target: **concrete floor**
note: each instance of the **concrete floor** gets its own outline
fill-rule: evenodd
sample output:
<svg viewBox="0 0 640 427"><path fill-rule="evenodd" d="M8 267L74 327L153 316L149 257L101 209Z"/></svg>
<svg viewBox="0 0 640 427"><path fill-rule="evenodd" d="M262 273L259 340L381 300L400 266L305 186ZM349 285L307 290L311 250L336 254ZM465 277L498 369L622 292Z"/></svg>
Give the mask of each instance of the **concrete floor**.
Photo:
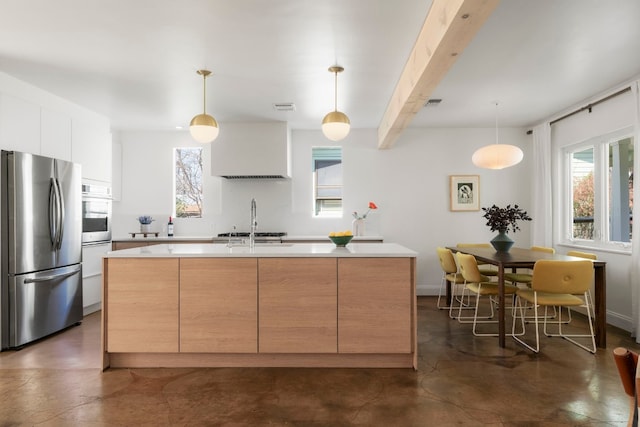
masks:
<svg viewBox="0 0 640 427"><path fill-rule="evenodd" d="M449 319L446 312L435 309L435 297L419 297L419 370L401 369L284 369L280 368L162 369L116 369L100 372L99 313L87 316L83 324L16 351L0 352L0 426L43 426L208 425L243 426L266 425L317 426L438 426L461 425L530 426L585 425L592 426L627 425L628 401L621 384L611 352L617 346L638 347L626 332L610 327L608 331L608 347L593 355L559 338L543 338L541 353L537 356L508 339L506 349L499 349L496 338L471 336L470 327Z"/></svg>

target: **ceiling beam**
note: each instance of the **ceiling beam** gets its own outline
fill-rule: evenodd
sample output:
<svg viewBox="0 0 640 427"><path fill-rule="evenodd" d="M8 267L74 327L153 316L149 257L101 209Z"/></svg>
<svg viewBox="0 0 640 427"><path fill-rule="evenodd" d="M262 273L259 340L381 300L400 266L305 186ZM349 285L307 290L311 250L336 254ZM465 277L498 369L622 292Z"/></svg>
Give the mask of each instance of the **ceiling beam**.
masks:
<svg viewBox="0 0 640 427"><path fill-rule="evenodd" d="M458 57L474 37L501 0L433 0L422 28L378 128L378 149L390 149L401 133L409 124L417 112L423 108L426 101Z"/></svg>

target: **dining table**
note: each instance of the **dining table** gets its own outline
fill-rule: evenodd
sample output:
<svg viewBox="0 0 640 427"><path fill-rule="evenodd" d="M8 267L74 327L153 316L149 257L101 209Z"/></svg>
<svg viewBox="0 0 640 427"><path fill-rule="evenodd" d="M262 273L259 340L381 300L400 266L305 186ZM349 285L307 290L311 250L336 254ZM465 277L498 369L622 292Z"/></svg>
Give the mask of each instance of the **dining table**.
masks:
<svg viewBox="0 0 640 427"><path fill-rule="evenodd" d="M478 247L461 247L453 246L448 248L454 253L458 252L473 255L479 262L497 266L497 281L499 290L498 307L498 323L499 327L498 336L500 347L505 347L505 304L504 281L505 272L510 268L513 273L518 269L528 268L532 269L537 261L542 260L575 261L585 260L582 258L554 253L549 253L523 248L513 247L507 252L497 252L494 248ZM593 300L594 310L594 328L596 345L600 348L606 348L606 262L594 259L594 296ZM446 294L448 304L451 305L451 283L447 281Z"/></svg>

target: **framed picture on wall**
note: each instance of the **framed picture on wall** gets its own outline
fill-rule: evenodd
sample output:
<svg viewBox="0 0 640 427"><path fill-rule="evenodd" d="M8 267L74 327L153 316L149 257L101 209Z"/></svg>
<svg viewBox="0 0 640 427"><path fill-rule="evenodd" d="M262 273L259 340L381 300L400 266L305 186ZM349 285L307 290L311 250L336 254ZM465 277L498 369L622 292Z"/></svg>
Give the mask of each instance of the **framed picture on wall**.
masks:
<svg viewBox="0 0 640 427"><path fill-rule="evenodd" d="M450 175L450 211L480 211L479 175Z"/></svg>

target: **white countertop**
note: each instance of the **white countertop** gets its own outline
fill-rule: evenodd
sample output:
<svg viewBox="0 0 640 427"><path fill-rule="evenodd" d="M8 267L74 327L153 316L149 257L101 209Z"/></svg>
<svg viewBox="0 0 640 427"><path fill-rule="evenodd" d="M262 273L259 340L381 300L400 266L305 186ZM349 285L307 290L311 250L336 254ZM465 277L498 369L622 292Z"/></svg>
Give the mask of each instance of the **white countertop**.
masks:
<svg viewBox="0 0 640 427"><path fill-rule="evenodd" d="M149 258L172 257L417 257L417 252L394 243L350 243L345 247L337 247L331 243L318 243L308 244L304 243L288 244L256 244L255 248L251 249L247 246L234 246L230 247L220 244L183 243L185 244L162 244L108 252L104 257L109 258Z"/></svg>
<svg viewBox="0 0 640 427"><path fill-rule="evenodd" d="M188 241L205 241L203 240L213 241L214 237L212 236L173 236L161 235L157 237L150 235L146 237L142 236L134 237L129 236L123 237L113 237L111 241L120 242L127 242L134 241L132 242L149 241L167 241L171 240Z"/></svg>
<svg viewBox="0 0 640 427"><path fill-rule="evenodd" d="M226 243L229 237L205 236L174 236L170 237L165 235L156 237L150 235L146 237L141 236L135 237L128 236L126 237L116 237L112 238L112 241L117 242L129 242L152 241L159 241L163 242L172 240L181 241L202 241L206 240L216 243ZM291 236L282 236L281 240L285 242L308 241L330 241L328 236L312 236L295 235ZM383 236L354 236L353 241L383 241Z"/></svg>

